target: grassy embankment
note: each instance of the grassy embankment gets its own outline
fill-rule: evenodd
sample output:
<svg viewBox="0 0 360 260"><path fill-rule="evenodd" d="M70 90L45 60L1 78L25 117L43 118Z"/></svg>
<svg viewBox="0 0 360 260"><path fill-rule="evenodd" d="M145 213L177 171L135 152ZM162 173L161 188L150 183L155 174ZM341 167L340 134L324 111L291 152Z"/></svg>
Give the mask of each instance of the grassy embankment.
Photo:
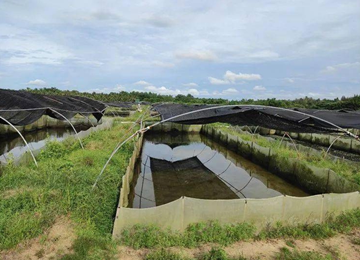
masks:
<svg viewBox="0 0 360 260"><path fill-rule="evenodd" d="M239 137L246 141L253 141L259 145L264 147L271 148L275 152L280 155L289 158L298 158L312 166L316 166L320 168L327 168L332 170L341 176L360 185L360 163L348 163L342 160L334 161L328 158L321 156L313 155L309 156L308 154L299 151L299 155L295 150L281 146L280 148L280 140L269 141L268 139L259 135L253 135L245 133L241 133L227 124L222 124L216 123L211 125L225 132Z"/></svg>
<svg viewBox="0 0 360 260"><path fill-rule="evenodd" d="M242 223L231 225L221 225L215 222L193 224L188 227L185 232L181 234L176 232L164 231L157 227L153 226L137 226L124 231L120 243L132 247L136 249L145 248L151 249L144 259L153 260L189 260L193 259L204 260L249 260L258 258L246 258L242 256L230 257L221 248L240 241L262 241L272 239L281 239L286 241L286 247L281 249L272 259L285 260L335 260L340 259L336 248L328 248L329 253L326 255L320 252L312 251L311 252L298 250L292 241L300 239L303 240L309 239L322 240L328 239L339 234L349 234L355 229L360 227L360 209L356 209L342 214L335 218L329 218L324 224L315 224L311 225L307 224L295 226L283 226L279 223L276 227L269 227L256 234L254 226L246 223ZM205 244L216 244L215 248L195 258L191 258L165 248L177 247L196 248ZM354 238L351 243L358 246L360 242L358 238Z"/></svg>
<svg viewBox="0 0 360 260"><path fill-rule="evenodd" d="M89 252L97 259L103 258L110 253L115 246L111 239L113 219L118 201L119 187L121 183L121 178L125 172L128 162L133 150L133 143L128 143L114 156L97 187L92 191L92 186L113 149L122 138L130 134L126 133L131 124L120 124L115 121L111 129L95 132L83 140L85 150L81 149L78 142L74 138L70 138L62 142L49 141L46 148L38 157L39 168L32 164L17 166L10 164L0 170L0 251L13 248L20 243L44 234L44 231L54 224L58 218L65 216L76 226L76 239L73 247L75 254L68 259L86 259ZM126 120L131 121L138 117L139 112Z"/></svg>
<svg viewBox="0 0 360 260"><path fill-rule="evenodd" d="M191 248L199 246L206 243L216 243L223 246L226 246L239 241L243 241L252 239L259 240L283 238L296 239L326 239L340 233L349 233L352 229L360 227L360 209L356 209L342 214L335 218L328 218L323 224L304 224L296 226L283 226L280 222L274 227L269 227L256 234L256 229L253 225L246 223L242 223L230 225L221 225L216 222L200 223L189 225L184 233L180 233L162 230L158 227L154 226L134 226L133 228L123 231L121 243L136 249L141 248L151 248L181 246Z"/></svg>

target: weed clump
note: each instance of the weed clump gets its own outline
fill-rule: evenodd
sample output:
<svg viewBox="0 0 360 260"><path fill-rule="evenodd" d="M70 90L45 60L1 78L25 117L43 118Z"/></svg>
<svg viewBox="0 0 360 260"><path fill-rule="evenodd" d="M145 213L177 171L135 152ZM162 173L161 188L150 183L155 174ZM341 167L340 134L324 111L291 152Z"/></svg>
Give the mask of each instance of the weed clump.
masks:
<svg viewBox="0 0 360 260"><path fill-rule="evenodd" d="M298 251L296 250L292 251L285 247L280 250L280 253L277 254L275 258L277 260L335 260L335 258L334 258L330 255L323 256L323 255L317 252L312 252L314 251L309 252L305 251Z"/></svg>
<svg viewBox="0 0 360 260"><path fill-rule="evenodd" d="M145 260L192 260L189 258L184 257L177 253L170 252L169 250L165 250L163 247L162 249L155 251L154 251L150 253L146 256Z"/></svg>

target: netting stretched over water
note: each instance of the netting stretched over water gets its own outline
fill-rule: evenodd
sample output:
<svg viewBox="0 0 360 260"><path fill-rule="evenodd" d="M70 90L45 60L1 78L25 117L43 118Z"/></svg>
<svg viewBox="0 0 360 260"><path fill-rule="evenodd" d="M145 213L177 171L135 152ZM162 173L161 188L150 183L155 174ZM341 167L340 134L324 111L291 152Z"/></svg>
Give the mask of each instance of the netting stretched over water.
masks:
<svg viewBox="0 0 360 260"><path fill-rule="evenodd" d="M78 114L89 116L92 114L98 121L102 118L106 105L98 101L83 97L73 96L65 96L45 95L35 94L24 91L17 91L0 89L0 116L10 122L11 124L20 126L30 124L38 120L41 116L46 115L59 120L65 120L58 113L69 119ZM0 124L7 124L4 120L0 119Z"/></svg>
<svg viewBox="0 0 360 260"><path fill-rule="evenodd" d="M156 201L156 205L162 205L175 200L183 196L187 196L196 198L211 199L234 199L238 197L227 185L218 178L216 174L211 171L196 157L193 157L173 162L165 160L150 158L153 182Z"/></svg>
<svg viewBox="0 0 360 260"><path fill-rule="evenodd" d="M178 116L178 117L168 121L184 124L205 124L217 122L229 123L235 125L239 125L260 126L272 129L296 132L322 132L337 131L336 127L321 120L317 119L312 116L328 121L340 127L349 128L360 129L360 112L351 112L342 110L338 111L323 110L303 109L283 110L285 109L260 106L249 106L243 105L228 107L220 107L206 110L181 116L182 114L203 109L211 108L217 106L201 105L164 104L153 107L154 110L161 114L163 120ZM308 114L305 115L300 113Z"/></svg>

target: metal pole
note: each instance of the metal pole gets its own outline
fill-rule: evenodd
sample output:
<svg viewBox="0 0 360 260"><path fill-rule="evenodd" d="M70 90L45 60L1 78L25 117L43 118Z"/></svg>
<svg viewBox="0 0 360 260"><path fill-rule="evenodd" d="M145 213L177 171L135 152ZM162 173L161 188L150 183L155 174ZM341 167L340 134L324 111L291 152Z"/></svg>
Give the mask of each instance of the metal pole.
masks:
<svg viewBox="0 0 360 260"><path fill-rule="evenodd" d="M70 124L74 131L79 141L82 148L83 150L84 148L84 147L80 138L77 131L76 130L72 123L63 115L55 110L51 108L48 108L52 111L59 115L63 118Z"/></svg>
<svg viewBox="0 0 360 260"><path fill-rule="evenodd" d="M0 119L1 119L11 126L19 135L22 139L26 145L31 155L36 166L38 166L37 162L33 153L32 150L31 150L29 145L24 137L18 129L12 124L7 120L1 116L0 115Z"/></svg>
<svg viewBox="0 0 360 260"><path fill-rule="evenodd" d="M145 132L158 125L180 117L204 111L221 108L244 107L251 107L272 108L277 109L285 111L288 111L303 115L314 118L321 121L333 126L341 131L345 132L345 133L359 141L359 137L344 129L326 120L319 118L318 117L301 112L293 110L282 108L275 107L271 106L253 105L225 105L221 106L215 106L201 109L188 112L165 119L159 122L157 122L151 125L144 128L140 129L133 134L129 137L117 147L111 155L109 159L104 166L97 179L93 186L93 188L95 187L100 177L104 171L111 159L120 148L129 140L137 134L140 133L140 134ZM295 146L296 150L297 150L296 144Z"/></svg>
<svg viewBox="0 0 360 260"><path fill-rule="evenodd" d="M333 145L341 136L340 135L336 137L330 145L325 153L324 158L325 158L328 153Z"/></svg>

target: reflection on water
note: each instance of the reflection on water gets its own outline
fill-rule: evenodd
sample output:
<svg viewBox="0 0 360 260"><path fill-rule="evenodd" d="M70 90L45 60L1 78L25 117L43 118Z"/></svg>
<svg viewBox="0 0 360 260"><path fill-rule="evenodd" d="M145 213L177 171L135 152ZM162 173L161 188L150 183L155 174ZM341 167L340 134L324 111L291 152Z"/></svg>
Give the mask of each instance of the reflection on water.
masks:
<svg viewBox="0 0 360 260"><path fill-rule="evenodd" d="M157 134L147 133L145 137L141 159L138 161L129 197L129 206L136 208L145 208L157 206L173 201L183 196L206 199L260 198L274 197L282 194L294 196L307 196L307 193L289 183L248 160L229 150L225 147L200 134L186 135L182 134L172 135L168 133Z"/></svg>
<svg viewBox="0 0 360 260"><path fill-rule="evenodd" d="M48 128L31 132L23 133L24 138L25 138L32 150L37 150L43 148L46 144L46 138L55 139L60 141L70 136L75 134L72 128ZM17 158L21 157L24 153L28 151L27 147L21 137L15 134L7 135L0 136L0 162L6 162L10 157ZM89 127L84 126L82 127L76 127L76 129L79 133L79 131L88 129Z"/></svg>

